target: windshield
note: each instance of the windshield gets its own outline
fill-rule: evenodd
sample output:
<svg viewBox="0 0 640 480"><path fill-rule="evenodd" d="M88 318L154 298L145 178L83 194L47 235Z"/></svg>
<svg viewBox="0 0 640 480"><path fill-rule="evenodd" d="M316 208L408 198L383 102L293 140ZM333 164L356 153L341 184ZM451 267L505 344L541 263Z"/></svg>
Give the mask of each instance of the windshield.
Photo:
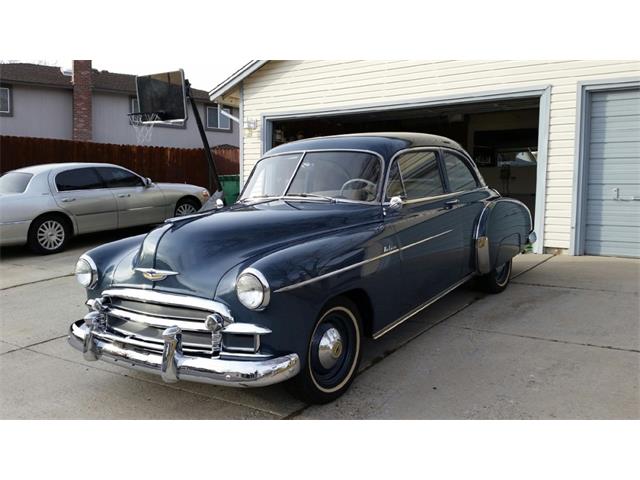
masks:
<svg viewBox="0 0 640 480"><path fill-rule="evenodd" d="M33 175L28 173L16 172L10 172L0 177L0 193L6 194L17 193L22 193L25 191L28 184Z"/></svg>
<svg viewBox="0 0 640 480"><path fill-rule="evenodd" d="M256 166L243 193L241 200L256 198L289 196L294 197L308 197L333 201L344 200L372 202L376 200L381 173L381 163L378 157L370 153L350 151L330 151L326 152L307 152L302 159L302 154L280 155L263 159Z"/></svg>

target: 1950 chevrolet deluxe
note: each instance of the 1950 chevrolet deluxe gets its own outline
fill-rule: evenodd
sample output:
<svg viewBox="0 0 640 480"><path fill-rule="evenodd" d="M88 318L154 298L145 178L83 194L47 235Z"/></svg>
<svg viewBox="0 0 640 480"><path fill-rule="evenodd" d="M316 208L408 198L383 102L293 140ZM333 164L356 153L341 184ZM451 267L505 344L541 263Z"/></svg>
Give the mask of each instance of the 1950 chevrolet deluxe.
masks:
<svg viewBox="0 0 640 480"><path fill-rule="evenodd" d="M273 148L256 165L236 205L168 220L145 236L136 236L100 246L81 256L76 267L77 280L87 289L90 314L70 326L69 342L89 360L99 359L159 374L167 382L187 380L230 386L261 386L288 380L293 392L309 402L325 403L345 393L357 372L363 336L379 338L471 278L486 291L496 293L505 289L510 279L512 258L534 240L530 211L520 202L505 198L486 186L469 155L451 139L431 135L404 133L376 133L306 139Z"/></svg>

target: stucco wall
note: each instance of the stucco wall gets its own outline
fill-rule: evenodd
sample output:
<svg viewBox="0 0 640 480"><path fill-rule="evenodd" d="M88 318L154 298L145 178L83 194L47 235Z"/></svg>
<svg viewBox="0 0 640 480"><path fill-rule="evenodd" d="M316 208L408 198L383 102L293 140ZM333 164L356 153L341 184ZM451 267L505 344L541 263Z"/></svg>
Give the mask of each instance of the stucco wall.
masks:
<svg viewBox="0 0 640 480"><path fill-rule="evenodd" d="M63 89L35 87L12 84L12 116L0 116L0 134L7 135L63 139L72 139L73 124L73 98L71 89ZM136 135L127 115L130 111L130 95L99 92L93 92L92 118L93 141L102 143L137 144ZM171 128L156 126L150 141L144 145L192 148L202 148L202 142L189 105L188 110L190 115L185 128ZM212 147L223 144L239 146L238 125L232 121L230 131L207 131L207 138ZM205 117L204 104L199 104L200 112L204 123ZM236 110L231 114L238 115Z"/></svg>
<svg viewBox="0 0 640 480"><path fill-rule="evenodd" d="M427 100L445 96L520 89L527 87L550 87L551 93L545 204L544 247L568 249L570 241L573 169L575 149L577 92L578 82L586 80L627 78L640 76L640 61L602 61L307 61L271 61L243 81L243 114L245 120L257 120L258 130L246 131L243 140L243 173L246 178L261 153L261 115L316 110L334 110L373 103L400 103L415 100Z"/></svg>
<svg viewBox="0 0 640 480"><path fill-rule="evenodd" d="M66 139L72 139L72 90L50 88L46 89L19 85L12 85L12 102L12 116L0 116L0 134L4 135L27 136L47 138Z"/></svg>
<svg viewBox="0 0 640 480"><path fill-rule="evenodd" d="M104 143L129 144L137 144L134 128L130 125L128 115L130 111L130 96L126 95L94 92L93 101L93 141ZM151 141L144 145L165 146L193 148L201 148L202 142L190 106L188 106L189 117L184 128L155 126L152 134ZM207 137L211 146L226 144L238 146L239 137L237 124L232 121L230 132L207 131ZM199 108L203 122L205 122L205 116L204 105L200 103Z"/></svg>

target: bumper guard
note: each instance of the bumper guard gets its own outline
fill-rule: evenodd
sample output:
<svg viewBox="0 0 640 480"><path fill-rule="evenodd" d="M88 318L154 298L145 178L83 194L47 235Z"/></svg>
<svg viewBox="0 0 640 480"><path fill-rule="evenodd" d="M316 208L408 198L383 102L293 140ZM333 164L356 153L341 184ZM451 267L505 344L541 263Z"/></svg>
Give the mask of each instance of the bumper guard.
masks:
<svg viewBox="0 0 640 480"><path fill-rule="evenodd" d="M183 355L181 329L176 326L165 329L162 335L164 342L162 354L148 351L126 338L109 332L104 327L97 312L91 312L83 319L71 324L68 338L70 345L82 352L85 359L91 361L102 360L125 367L160 375L165 382L172 383L182 380L218 385L242 387L260 387L282 382L296 375L300 369L300 362L297 354L290 354L275 358L252 360L233 360Z"/></svg>

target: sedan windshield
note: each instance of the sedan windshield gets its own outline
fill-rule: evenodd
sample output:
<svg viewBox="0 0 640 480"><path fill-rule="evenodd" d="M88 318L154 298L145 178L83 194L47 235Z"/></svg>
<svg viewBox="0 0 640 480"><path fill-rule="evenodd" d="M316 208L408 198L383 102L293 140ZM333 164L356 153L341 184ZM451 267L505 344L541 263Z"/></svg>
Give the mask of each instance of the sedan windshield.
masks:
<svg viewBox="0 0 640 480"><path fill-rule="evenodd" d="M257 164L248 182L241 199L242 200L277 197L293 197L332 201L346 200L371 202L376 200L381 173L381 163L378 157L370 153L351 151L329 151L325 152L309 152L305 154L289 154L265 158Z"/></svg>
<svg viewBox="0 0 640 480"><path fill-rule="evenodd" d="M28 173L18 172L10 172L0 177L0 193L8 194L15 193L23 193L28 185L32 175Z"/></svg>

